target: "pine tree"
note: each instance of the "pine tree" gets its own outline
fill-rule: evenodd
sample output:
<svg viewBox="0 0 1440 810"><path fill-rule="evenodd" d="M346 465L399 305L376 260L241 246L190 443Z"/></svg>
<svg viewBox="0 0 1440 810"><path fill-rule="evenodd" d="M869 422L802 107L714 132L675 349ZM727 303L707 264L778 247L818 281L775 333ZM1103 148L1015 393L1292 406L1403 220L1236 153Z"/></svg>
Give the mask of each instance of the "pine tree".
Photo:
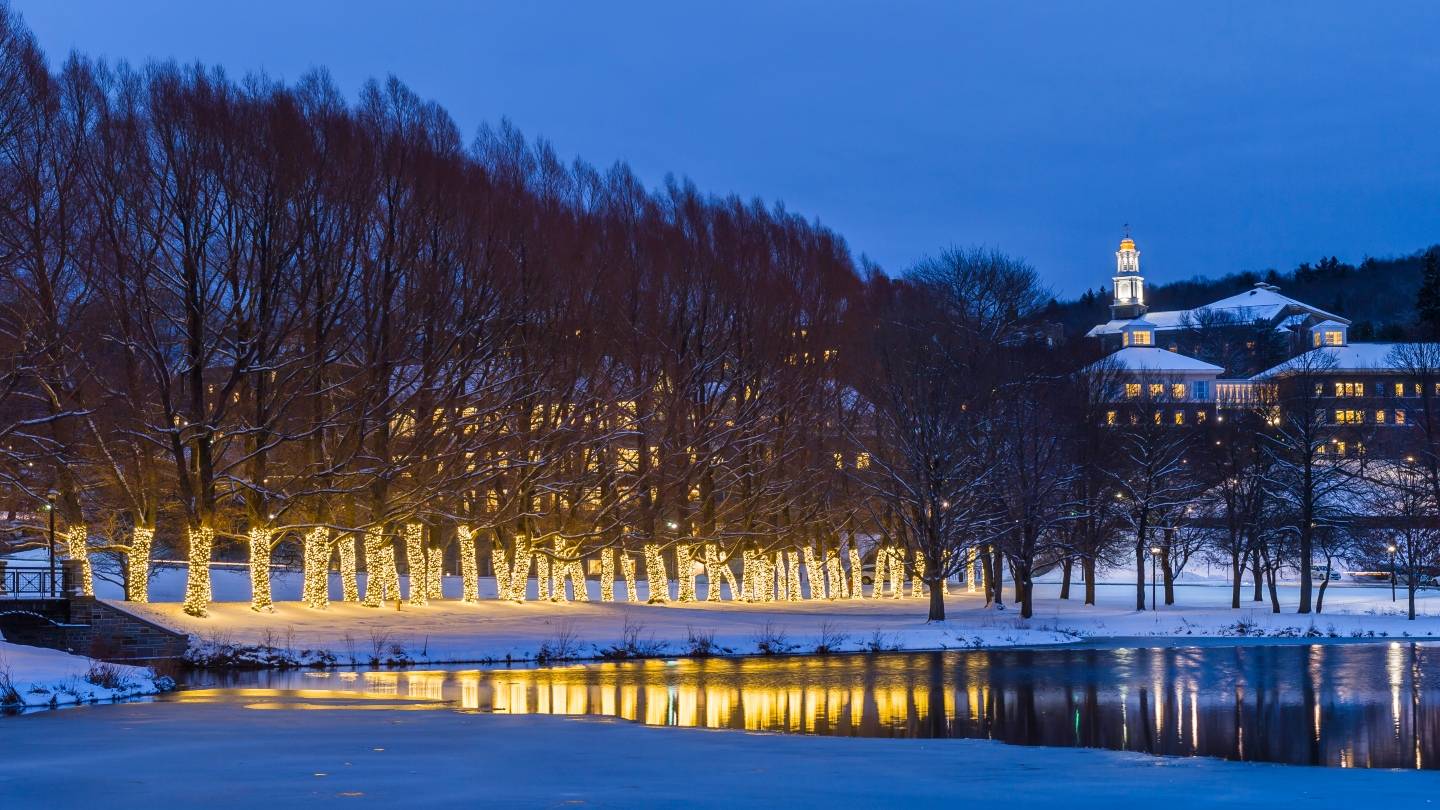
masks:
<svg viewBox="0 0 1440 810"><path fill-rule="evenodd" d="M1431 340L1440 339L1440 257L1437 257L1437 250L1432 250L1426 253L1422 283L1417 296L1416 309L1422 336Z"/></svg>

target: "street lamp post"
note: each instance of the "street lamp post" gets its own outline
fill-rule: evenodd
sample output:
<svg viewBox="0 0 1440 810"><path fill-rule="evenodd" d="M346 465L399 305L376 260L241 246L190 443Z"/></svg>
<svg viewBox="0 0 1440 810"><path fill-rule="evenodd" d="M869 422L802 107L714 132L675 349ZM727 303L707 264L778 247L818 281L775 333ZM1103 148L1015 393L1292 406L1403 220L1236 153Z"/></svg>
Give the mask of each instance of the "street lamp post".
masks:
<svg viewBox="0 0 1440 810"><path fill-rule="evenodd" d="M1397 547L1392 543L1388 548L1391 558L1391 573L1390 582L1392 589L1392 603L1396 601L1396 555Z"/></svg>
<svg viewBox="0 0 1440 810"><path fill-rule="evenodd" d="M58 493L52 488L47 494L47 502L45 508L48 513L48 548L49 582L50 596L55 597L57 593L56 583L57 579L55 549L55 506Z"/></svg>
<svg viewBox="0 0 1440 810"><path fill-rule="evenodd" d="M1155 545L1150 548L1152 565L1151 588L1151 610L1158 610L1158 604L1156 600L1156 562L1161 549Z"/></svg>

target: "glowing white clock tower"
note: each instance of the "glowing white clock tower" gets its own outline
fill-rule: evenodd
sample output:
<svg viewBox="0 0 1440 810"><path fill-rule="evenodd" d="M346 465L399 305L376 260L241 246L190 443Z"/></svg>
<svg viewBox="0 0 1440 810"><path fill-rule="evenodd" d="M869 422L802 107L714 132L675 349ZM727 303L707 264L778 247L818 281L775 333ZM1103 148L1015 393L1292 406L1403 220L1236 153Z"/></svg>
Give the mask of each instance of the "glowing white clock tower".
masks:
<svg viewBox="0 0 1440 810"><path fill-rule="evenodd" d="M1144 280L1139 271L1139 252L1127 231L1116 253L1116 274L1113 278L1113 301L1111 307L1112 319L1130 319L1142 316L1147 310L1144 295Z"/></svg>

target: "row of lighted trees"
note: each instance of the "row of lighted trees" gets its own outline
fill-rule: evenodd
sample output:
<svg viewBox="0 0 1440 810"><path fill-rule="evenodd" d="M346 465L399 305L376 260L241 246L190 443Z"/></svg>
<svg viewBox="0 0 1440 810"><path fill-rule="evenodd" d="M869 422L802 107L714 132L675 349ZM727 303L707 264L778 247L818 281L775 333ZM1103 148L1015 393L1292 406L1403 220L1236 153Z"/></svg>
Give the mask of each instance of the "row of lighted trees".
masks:
<svg viewBox="0 0 1440 810"><path fill-rule="evenodd" d="M834 557L865 521L859 498L845 498L845 475L866 457L842 439L859 411L837 382L862 312L861 282L840 239L783 209L704 196L684 183L649 192L621 165L607 171L569 164L506 127L482 130L468 146L443 112L392 81L347 104L322 74L290 87L165 64L137 70L73 57L53 74L26 32L6 18L3 33L3 254L0 258L0 334L4 355L4 473L15 515L38 514L49 490L73 557L101 550L121 561L129 597L142 600L157 551L187 555L186 609L199 613L212 596L208 564L218 556L249 559L256 607L269 605L268 569L277 550L305 563L307 599L318 604L321 572L330 564L385 580L451 563L467 566L479 542L519 573L537 559L563 568L604 551L728 562L782 550Z"/></svg>

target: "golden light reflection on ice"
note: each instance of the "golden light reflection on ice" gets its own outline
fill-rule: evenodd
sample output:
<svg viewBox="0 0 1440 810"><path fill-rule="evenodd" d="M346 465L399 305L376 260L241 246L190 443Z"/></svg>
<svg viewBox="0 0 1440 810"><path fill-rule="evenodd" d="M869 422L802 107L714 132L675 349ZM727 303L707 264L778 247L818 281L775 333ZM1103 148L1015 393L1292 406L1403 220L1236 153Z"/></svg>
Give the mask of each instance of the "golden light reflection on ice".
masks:
<svg viewBox="0 0 1440 810"><path fill-rule="evenodd" d="M1359 767L1434 767L1440 747L1440 688L1432 645L1400 642L1369 645L1278 645L1225 648L1013 651L625 662L535 669L418 670L290 673L269 680L295 689L205 689L179 692L173 700L192 703L240 700L251 708L269 710L408 709L444 707L479 713L608 716L651 725L853 736L988 738L1030 744L1100 747L1161 753Z"/></svg>

